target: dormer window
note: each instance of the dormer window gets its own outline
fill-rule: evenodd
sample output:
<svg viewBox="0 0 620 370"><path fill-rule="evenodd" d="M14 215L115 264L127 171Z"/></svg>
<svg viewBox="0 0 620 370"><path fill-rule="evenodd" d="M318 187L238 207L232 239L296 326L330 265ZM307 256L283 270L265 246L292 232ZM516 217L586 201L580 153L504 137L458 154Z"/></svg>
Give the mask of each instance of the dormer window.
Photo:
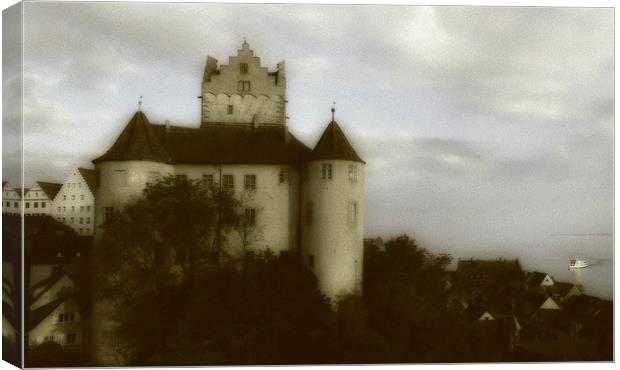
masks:
<svg viewBox="0 0 620 370"><path fill-rule="evenodd" d="M248 74L248 63L240 63L240 74Z"/></svg>

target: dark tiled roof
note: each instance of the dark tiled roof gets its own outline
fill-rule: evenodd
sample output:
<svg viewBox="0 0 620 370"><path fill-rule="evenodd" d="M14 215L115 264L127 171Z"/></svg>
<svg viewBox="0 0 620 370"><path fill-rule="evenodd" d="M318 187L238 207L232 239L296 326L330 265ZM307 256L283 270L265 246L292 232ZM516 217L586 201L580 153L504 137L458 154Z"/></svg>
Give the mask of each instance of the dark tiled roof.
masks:
<svg viewBox="0 0 620 370"><path fill-rule="evenodd" d="M167 163L172 160L164 148L154 135L149 121L143 112L137 111L134 115L111 147L106 153L93 161L94 162L109 160L147 160Z"/></svg>
<svg viewBox="0 0 620 370"><path fill-rule="evenodd" d="M309 158L311 160L317 160L338 159L354 161L365 163L355 151L343 132L339 126L335 121L331 121L325 130L311 154Z"/></svg>
<svg viewBox="0 0 620 370"><path fill-rule="evenodd" d="M200 128L171 127L167 128L163 125L152 125L153 131L172 158L172 162L181 163L296 163L301 162L310 150L291 134L286 132L280 127L264 127L260 128L221 126L208 126ZM289 135L289 140L285 140L285 135Z"/></svg>
<svg viewBox="0 0 620 370"><path fill-rule="evenodd" d="M52 301L47 304L36 309L32 311L30 320L28 323L26 332L28 332L33 329L42 321L47 317L64 301L63 297L57 299Z"/></svg>
<svg viewBox="0 0 620 370"><path fill-rule="evenodd" d="M522 273L521 267L518 260L472 260L459 260L455 276L458 283L463 287L482 287L498 283L505 283L509 281L513 281L518 280Z"/></svg>
<svg viewBox="0 0 620 370"><path fill-rule="evenodd" d="M555 282L553 286L548 287L547 290L551 295L557 295L561 297L562 297L566 296L573 287L576 284L561 282Z"/></svg>
<svg viewBox="0 0 620 370"><path fill-rule="evenodd" d="M150 160L167 163L299 163L309 154L310 150L290 133L285 132L283 128L262 128L219 126L209 126L198 128L191 128L160 125L151 125L143 112L137 112L110 149L102 156L92 162L111 160Z"/></svg>
<svg viewBox="0 0 620 370"><path fill-rule="evenodd" d="M93 195L95 193L96 185L96 171L93 169L78 168L78 170L86 182L90 190Z"/></svg>
<svg viewBox="0 0 620 370"><path fill-rule="evenodd" d="M529 275L528 279L528 283L531 285L537 285L541 284L544 279L547 275L546 273L538 272L533 272Z"/></svg>
<svg viewBox="0 0 620 370"><path fill-rule="evenodd" d="M37 181L43 191L48 197L48 198L53 200L58 192L62 186L62 184L47 182Z"/></svg>

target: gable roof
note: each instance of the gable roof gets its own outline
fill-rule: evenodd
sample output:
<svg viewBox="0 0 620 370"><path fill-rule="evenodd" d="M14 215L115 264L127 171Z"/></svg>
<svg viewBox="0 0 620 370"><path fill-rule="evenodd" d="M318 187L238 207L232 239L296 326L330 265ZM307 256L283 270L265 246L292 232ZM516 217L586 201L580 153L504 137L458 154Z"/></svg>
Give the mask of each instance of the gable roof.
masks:
<svg viewBox="0 0 620 370"><path fill-rule="evenodd" d="M530 285L539 285L543 282L544 278L548 275L546 273L538 272L532 272L529 276L527 280Z"/></svg>
<svg viewBox="0 0 620 370"><path fill-rule="evenodd" d="M211 125L198 128L159 125L151 124L142 112L137 112L110 149L103 155L92 162L112 160L149 160L166 163L299 163L309 154L310 150L302 143L282 127L263 127L259 128Z"/></svg>
<svg viewBox="0 0 620 370"><path fill-rule="evenodd" d="M579 286L575 285L575 284L563 282L554 282L556 283L552 286L548 287L547 290L551 295L557 295L561 297L565 297L570 291L573 287L577 286L579 290Z"/></svg>
<svg viewBox="0 0 620 370"><path fill-rule="evenodd" d="M58 192L61 188L63 184L56 183L37 181L42 190L47 196L48 198L53 200Z"/></svg>
<svg viewBox="0 0 620 370"><path fill-rule="evenodd" d="M310 161L311 160L340 159L365 163L359 156L349 142L342 130L336 122L332 120L327 127L309 157Z"/></svg>
<svg viewBox="0 0 620 370"><path fill-rule="evenodd" d="M476 260L472 259L468 260L463 260L459 259L455 275L456 280L459 285L463 287L472 286L482 287L492 284L506 282L502 280L512 280L517 278L523 273L518 259L512 260Z"/></svg>
<svg viewBox="0 0 620 370"><path fill-rule="evenodd" d="M123 130L110 149L103 155L92 161L95 162L109 160L148 160L167 163L172 160L153 133L151 125L146 116L142 111L137 111Z"/></svg>
<svg viewBox="0 0 620 370"><path fill-rule="evenodd" d="M43 321L47 317L63 302L65 298L61 297L50 302L32 311L29 322L27 324L27 328L26 332L28 333Z"/></svg>
<svg viewBox="0 0 620 370"><path fill-rule="evenodd" d="M95 193L96 185L96 171L93 169L78 168L78 170L84 179L88 187L93 194Z"/></svg>

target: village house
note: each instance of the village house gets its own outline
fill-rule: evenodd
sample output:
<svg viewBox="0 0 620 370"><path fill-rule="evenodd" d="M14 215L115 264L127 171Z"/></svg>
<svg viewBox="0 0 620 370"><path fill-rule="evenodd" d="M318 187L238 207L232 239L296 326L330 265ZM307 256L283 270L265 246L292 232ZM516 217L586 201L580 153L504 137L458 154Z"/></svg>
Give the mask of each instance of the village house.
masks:
<svg viewBox="0 0 620 370"><path fill-rule="evenodd" d="M57 220L71 227L78 235L92 236L94 232L94 224L95 198L94 194L96 177L94 169L76 168L71 171L65 180L55 197L52 205L51 216Z"/></svg>
<svg viewBox="0 0 620 370"><path fill-rule="evenodd" d="M62 184L40 181L36 181L25 193L23 201L24 201L24 214L27 215L39 216L46 215L50 215L54 200L56 195L61 188Z"/></svg>
<svg viewBox="0 0 620 370"><path fill-rule="evenodd" d="M2 210L3 214L19 214L20 210L21 198L20 189L16 189L11 186L7 181L3 181L2 186L3 195L2 196L3 202L2 206Z"/></svg>

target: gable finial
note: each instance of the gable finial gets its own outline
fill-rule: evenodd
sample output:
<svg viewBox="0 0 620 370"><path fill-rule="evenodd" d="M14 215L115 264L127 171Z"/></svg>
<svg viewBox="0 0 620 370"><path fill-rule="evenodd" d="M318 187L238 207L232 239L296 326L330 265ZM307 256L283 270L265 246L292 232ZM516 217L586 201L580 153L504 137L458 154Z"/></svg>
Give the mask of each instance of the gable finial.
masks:
<svg viewBox="0 0 620 370"><path fill-rule="evenodd" d="M142 101L143 96L141 94L138 104L138 110L141 111Z"/></svg>
<svg viewBox="0 0 620 370"><path fill-rule="evenodd" d="M332 121L334 121L335 109L336 102L334 101L331 109L332 117Z"/></svg>

